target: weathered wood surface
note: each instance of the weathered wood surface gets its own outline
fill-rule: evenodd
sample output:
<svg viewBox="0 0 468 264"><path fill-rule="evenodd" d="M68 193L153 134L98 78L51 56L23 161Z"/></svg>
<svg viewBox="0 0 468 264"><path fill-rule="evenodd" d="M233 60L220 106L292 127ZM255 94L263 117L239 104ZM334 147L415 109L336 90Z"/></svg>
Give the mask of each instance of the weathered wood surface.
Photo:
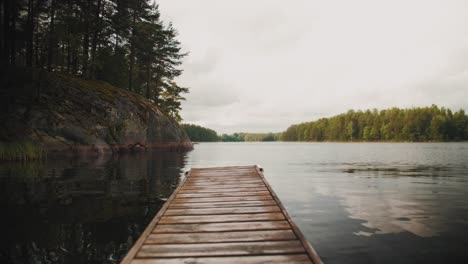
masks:
<svg viewBox="0 0 468 264"><path fill-rule="evenodd" d="M185 263L196 264L229 263L322 263L320 259L288 214L275 193L264 177L262 171L256 166L237 166L232 167L192 169L184 180L161 209L123 260L123 264L156 264L160 263L175 264Z"/></svg>

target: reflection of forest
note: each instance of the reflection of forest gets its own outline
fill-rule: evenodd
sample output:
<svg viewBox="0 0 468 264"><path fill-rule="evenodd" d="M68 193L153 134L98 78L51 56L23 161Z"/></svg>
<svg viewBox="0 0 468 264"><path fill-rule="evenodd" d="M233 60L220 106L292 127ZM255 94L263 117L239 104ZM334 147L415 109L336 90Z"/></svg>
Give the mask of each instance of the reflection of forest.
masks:
<svg viewBox="0 0 468 264"><path fill-rule="evenodd" d="M184 153L174 152L156 152L103 160L50 160L44 163L18 163L0 164L0 202L5 211L2 226L5 234L1 240L0 263L116 263L120 260L163 204L162 198L168 197L179 182L181 170L184 164Z"/></svg>

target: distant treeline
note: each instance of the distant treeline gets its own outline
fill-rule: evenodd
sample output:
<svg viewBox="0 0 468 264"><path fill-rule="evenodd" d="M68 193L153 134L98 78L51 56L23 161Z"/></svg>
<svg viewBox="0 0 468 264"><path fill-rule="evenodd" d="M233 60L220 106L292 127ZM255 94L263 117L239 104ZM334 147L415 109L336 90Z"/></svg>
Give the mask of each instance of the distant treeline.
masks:
<svg viewBox="0 0 468 264"><path fill-rule="evenodd" d="M375 110L358 111L350 110L346 113L328 118L322 118L315 121L292 125L284 133L238 133L217 135L216 131L196 125L182 125L192 141L200 142L213 141L233 142L256 141L407 141L411 142L426 141L461 141L468 140L468 117L463 110L455 111L434 105L428 107L405 109L394 108L383 110Z"/></svg>
<svg viewBox="0 0 468 264"><path fill-rule="evenodd" d="M351 110L346 113L328 118L322 118L316 121L303 123L290 126L282 135L282 141L409 141L413 142L420 141L455 141L468 140L468 117L462 109L454 113L449 109L433 105L429 107L405 109L393 108L379 111L377 110L355 111Z"/></svg>
<svg viewBox="0 0 468 264"><path fill-rule="evenodd" d="M166 114L180 120L179 112L181 105L182 96L188 89L177 85L173 80L183 72L179 67L186 53L182 52L180 43L177 39L177 31L170 23L164 24L160 17L158 6L151 0L1 0L0 4L0 59L2 67L25 67L71 74L81 78L107 81L115 86L132 91L153 100Z"/></svg>
<svg viewBox="0 0 468 264"><path fill-rule="evenodd" d="M217 132L211 129L191 124L181 124L182 127L189 137L191 141L196 142L213 142L220 141L220 139L218 135L217 136Z"/></svg>
<svg viewBox="0 0 468 264"><path fill-rule="evenodd" d="M230 135L226 134L220 136L214 130L196 125L190 124L182 124L183 128L191 140L195 142L214 142L218 141L229 142L255 141L275 141L279 140L280 133L235 133Z"/></svg>
<svg viewBox="0 0 468 264"><path fill-rule="evenodd" d="M220 138L221 141L226 142L240 142L265 141L263 142L272 141L278 141L280 138L280 133L234 133L230 135L228 134L223 134Z"/></svg>

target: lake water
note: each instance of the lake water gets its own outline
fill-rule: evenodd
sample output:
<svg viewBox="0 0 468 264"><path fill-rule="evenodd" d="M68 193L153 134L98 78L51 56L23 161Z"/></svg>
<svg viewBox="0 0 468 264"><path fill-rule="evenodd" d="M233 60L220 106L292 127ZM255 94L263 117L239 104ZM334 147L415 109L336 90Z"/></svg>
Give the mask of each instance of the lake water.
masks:
<svg viewBox="0 0 468 264"><path fill-rule="evenodd" d="M468 143L203 143L195 145L195 150L188 153L153 153L93 161L79 160L50 161L43 163L0 163L0 201L3 209L0 263L116 263L125 253L179 182L183 171L191 167L260 164L265 170L265 176L307 238L326 263L438 263L457 262L468 257L468 183Z"/></svg>
<svg viewBox="0 0 468 264"><path fill-rule="evenodd" d="M164 203L164 198L169 196L179 183L186 154L174 152L157 152L143 154L91 160L49 160L45 162L23 163L0 163L0 202L2 210L0 248L0 263L118 263Z"/></svg>

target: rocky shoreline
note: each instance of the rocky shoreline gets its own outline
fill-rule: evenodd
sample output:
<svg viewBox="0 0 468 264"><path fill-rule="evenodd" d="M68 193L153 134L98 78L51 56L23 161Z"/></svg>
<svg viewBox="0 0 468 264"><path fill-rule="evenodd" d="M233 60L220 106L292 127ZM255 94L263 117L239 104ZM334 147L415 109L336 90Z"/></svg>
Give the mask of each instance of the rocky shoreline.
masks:
<svg viewBox="0 0 468 264"><path fill-rule="evenodd" d="M191 141L176 121L162 113L152 102L134 93L113 86L105 82L81 80L68 75L25 69L1 70L0 87L2 110L0 117L0 122L6 127L0 133L0 141L7 142L16 142L29 141L40 145L48 154L57 155L98 155L111 153L134 152L153 150L189 150L193 148Z"/></svg>

